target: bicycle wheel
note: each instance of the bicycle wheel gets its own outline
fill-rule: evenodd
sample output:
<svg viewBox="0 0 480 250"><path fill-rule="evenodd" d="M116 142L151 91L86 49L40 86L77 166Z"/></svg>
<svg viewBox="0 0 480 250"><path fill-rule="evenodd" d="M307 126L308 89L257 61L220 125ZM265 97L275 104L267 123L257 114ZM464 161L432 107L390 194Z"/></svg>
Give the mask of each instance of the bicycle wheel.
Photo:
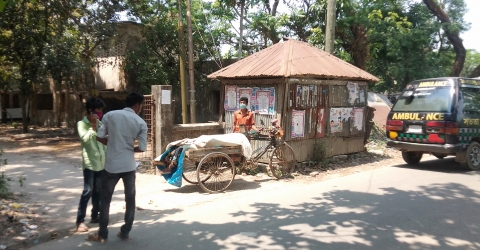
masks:
<svg viewBox="0 0 480 250"><path fill-rule="evenodd" d="M275 178L279 179L287 177L292 173L296 165L296 161L293 149L286 142L276 147L270 158L269 167L272 174Z"/></svg>
<svg viewBox="0 0 480 250"><path fill-rule="evenodd" d="M202 159L198 165L197 170L197 179L198 183L203 190L210 193L218 193L224 191L232 182L235 176L235 167L232 160L228 155L224 153L217 152L208 154L204 157ZM201 178L206 175L208 178L204 180Z"/></svg>
<svg viewBox="0 0 480 250"><path fill-rule="evenodd" d="M194 184L198 184L197 177L197 170L198 162L195 162L190 160L186 158L184 158L183 165L183 171L182 175L185 180L189 183ZM202 181L205 181L209 176L202 173Z"/></svg>

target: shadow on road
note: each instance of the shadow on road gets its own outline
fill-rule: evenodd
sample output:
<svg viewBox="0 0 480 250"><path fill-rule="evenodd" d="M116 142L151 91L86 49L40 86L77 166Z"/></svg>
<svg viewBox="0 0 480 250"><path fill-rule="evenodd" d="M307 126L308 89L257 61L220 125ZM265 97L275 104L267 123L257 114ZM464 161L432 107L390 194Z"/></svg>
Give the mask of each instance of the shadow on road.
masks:
<svg viewBox="0 0 480 250"><path fill-rule="evenodd" d="M257 189L261 187L257 182L250 182L239 178L235 178L231 184L227 189L225 192L230 192L246 190ZM185 182L181 188L174 188L165 190L165 192L181 193L185 194L198 193L207 193L202 190L200 186L188 183L184 180L181 181Z"/></svg>
<svg viewBox="0 0 480 250"><path fill-rule="evenodd" d="M401 164L397 165L393 165L392 167L411 169L421 170L426 171L430 171L446 173L462 173L471 175L474 174L480 174L475 171L469 171L462 167L459 163L455 161L455 157L446 157L448 158L440 159L423 160L416 165Z"/></svg>
<svg viewBox="0 0 480 250"><path fill-rule="evenodd" d="M415 191L406 191L393 188L384 188L382 194L377 194L339 190L325 193L316 197L311 201L286 206L274 203L255 202L247 212L243 211L232 213L235 222L221 224L179 221L155 222L155 215L147 219L135 221L131 242L108 242L104 245L94 244L95 248L110 248L119 246L123 249L141 246L145 249L154 249L154 246L173 247L177 249L218 249L259 249L259 245L264 249L477 249L480 245L479 231L480 219L477 215L480 204L480 194L476 191L457 183L426 185ZM151 236L134 233L138 228L155 233L166 240L153 240Z"/></svg>

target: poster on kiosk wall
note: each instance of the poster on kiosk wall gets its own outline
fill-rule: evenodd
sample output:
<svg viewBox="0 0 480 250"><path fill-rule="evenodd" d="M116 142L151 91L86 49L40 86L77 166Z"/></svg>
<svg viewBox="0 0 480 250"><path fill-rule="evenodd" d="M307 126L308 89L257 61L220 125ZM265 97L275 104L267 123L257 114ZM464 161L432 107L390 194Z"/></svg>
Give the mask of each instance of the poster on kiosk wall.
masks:
<svg viewBox="0 0 480 250"><path fill-rule="evenodd" d="M261 90L256 92L257 108L258 113L263 114L267 114L269 113L270 99L270 91L266 90Z"/></svg>
<svg viewBox="0 0 480 250"><path fill-rule="evenodd" d="M251 110L251 106L250 106L252 102L252 95L253 91L252 88L238 88L238 97L237 95L238 102L236 103L239 103L239 99L242 97L246 97L248 100L248 104L250 105L246 106Z"/></svg>
<svg viewBox="0 0 480 250"><path fill-rule="evenodd" d="M235 111L237 108L237 87L235 86L225 86L225 94L224 109L227 111Z"/></svg>
<svg viewBox="0 0 480 250"><path fill-rule="evenodd" d="M304 137L305 119L305 111L303 110L293 110L292 113L292 120L291 137L293 138Z"/></svg>

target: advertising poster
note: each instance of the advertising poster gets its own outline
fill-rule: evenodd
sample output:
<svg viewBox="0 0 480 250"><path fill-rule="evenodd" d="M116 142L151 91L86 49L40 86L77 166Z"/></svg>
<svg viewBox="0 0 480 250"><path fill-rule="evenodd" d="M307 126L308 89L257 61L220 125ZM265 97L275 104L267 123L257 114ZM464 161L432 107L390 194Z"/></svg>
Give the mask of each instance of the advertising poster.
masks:
<svg viewBox="0 0 480 250"><path fill-rule="evenodd" d="M343 130L342 112L342 108L331 108L330 113L330 125L331 133L333 133L342 132Z"/></svg>
<svg viewBox="0 0 480 250"><path fill-rule="evenodd" d="M252 97L250 105L251 109L251 111L256 112L254 113L258 113L258 104L256 96L256 92L260 90L261 89L257 87L253 87L252 90Z"/></svg>
<svg viewBox="0 0 480 250"><path fill-rule="evenodd" d="M252 102L252 92L253 92L252 88L238 88L238 99L240 99L242 97L247 97L249 106ZM251 107L246 107L249 108ZM239 104L239 101L238 102Z"/></svg>
<svg viewBox="0 0 480 250"><path fill-rule="evenodd" d="M352 118L353 116L353 108L341 108L341 119L343 122L347 122L349 118Z"/></svg>
<svg viewBox="0 0 480 250"><path fill-rule="evenodd" d="M353 112L354 112L354 127L358 130L360 131L363 130L363 125L364 109L362 108L355 108Z"/></svg>
<svg viewBox="0 0 480 250"><path fill-rule="evenodd" d="M314 107L316 106L315 103L317 99L317 94L316 96L317 92L315 87L317 86L310 85L309 88L310 86L310 96L309 101L310 99L309 107Z"/></svg>
<svg viewBox="0 0 480 250"><path fill-rule="evenodd" d="M275 88L271 87L273 88L263 88L262 90L268 91L270 92L269 101L268 114L273 115L275 111Z"/></svg>
<svg viewBox="0 0 480 250"><path fill-rule="evenodd" d="M349 100L348 98L349 103L353 105L358 98L359 96L358 84L357 83L349 82L347 83L347 87L349 95Z"/></svg>
<svg viewBox="0 0 480 250"><path fill-rule="evenodd" d="M269 114L270 100L270 91L266 90L261 90L256 92L257 107L257 111L261 114Z"/></svg>
<svg viewBox="0 0 480 250"><path fill-rule="evenodd" d="M302 100L302 96L303 90L302 92L302 87L301 85L297 85L296 96L296 102L295 106L298 107L302 107L301 100Z"/></svg>
<svg viewBox="0 0 480 250"><path fill-rule="evenodd" d="M297 110L293 110L292 113L292 122L291 137L293 138L304 137L304 131L305 115L305 111L303 110L301 111Z"/></svg>
<svg viewBox="0 0 480 250"><path fill-rule="evenodd" d="M235 111L237 108L237 87L235 86L225 86L225 98L224 109L227 111Z"/></svg>
<svg viewBox="0 0 480 250"><path fill-rule="evenodd" d="M326 117L325 108L320 108L318 109L317 124L317 137L320 138L325 136L325 121Z"/></svg>

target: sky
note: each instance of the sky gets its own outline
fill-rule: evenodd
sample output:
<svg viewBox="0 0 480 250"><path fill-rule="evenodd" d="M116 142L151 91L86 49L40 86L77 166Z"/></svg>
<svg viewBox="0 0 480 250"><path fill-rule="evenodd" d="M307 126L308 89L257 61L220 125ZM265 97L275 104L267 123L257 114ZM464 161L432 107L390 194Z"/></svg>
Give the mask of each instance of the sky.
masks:
<svg viewBox="0 0 480 250"><path fill-rule="evenodd" d="M480 10L480 0L464 0L467 6L468 11L464 17L464 20L470 24L470 30L460 35L463 40L464 46L467 49L474 49L478 52L480 52L480 13L477 11Z"/></svg>

